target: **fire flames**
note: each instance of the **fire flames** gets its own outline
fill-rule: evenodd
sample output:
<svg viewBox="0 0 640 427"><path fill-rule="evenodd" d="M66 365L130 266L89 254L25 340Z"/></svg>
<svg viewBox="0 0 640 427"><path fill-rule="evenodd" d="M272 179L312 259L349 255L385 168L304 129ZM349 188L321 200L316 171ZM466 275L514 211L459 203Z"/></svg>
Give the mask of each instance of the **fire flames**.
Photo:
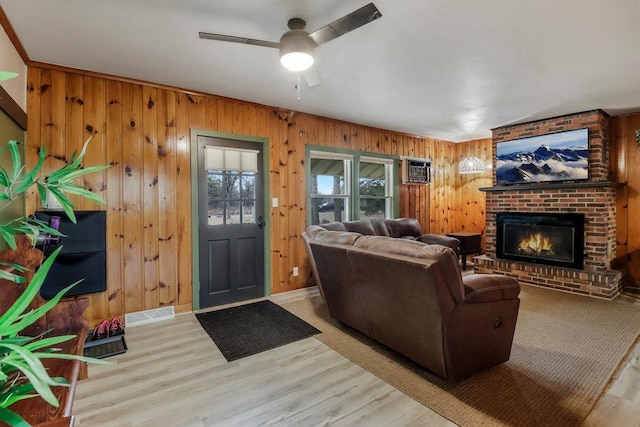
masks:
<svg viewBox="0 0 640 427"><path fill-rule="evenodd" d="M534 254L553 253L553 244L549 240L549 239L538 232L538 233L531 234L527 237L522 239L519 244L518 249L522 252L529 254Z"/></svg>

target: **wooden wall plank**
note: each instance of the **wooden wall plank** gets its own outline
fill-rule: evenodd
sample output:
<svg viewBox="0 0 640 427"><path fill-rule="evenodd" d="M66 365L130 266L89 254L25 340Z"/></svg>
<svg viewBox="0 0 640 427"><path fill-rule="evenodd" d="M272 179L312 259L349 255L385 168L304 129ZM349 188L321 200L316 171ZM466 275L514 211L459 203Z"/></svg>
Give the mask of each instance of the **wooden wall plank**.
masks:
<svg viewBox="0 0 640 427"><path fill-rule="evenodd" d="M142 128L143 146L142 150L144 167L143 168L143 199L142 203L143 213L143 229L144 295L144 307L159 307L159 292L158 263L159 259L158 236L159 225L158 220L158 201L159 197L158 184L159 177L158 168L158 156L157 89L145 86L142 93L143 104L142 113Z"/></svg>
<svg viewBox="0 0 640 427"><path fill-rule="evenodd" d="M107 258L107 297L108 317L115 317L124 318L125 310L125 302L123 266L124 253L123 248L124 237L123 194L122 196L124 171L123 162L123 146L122 83L111 80L107 80L106 85L106 163L112 165L106 172L107 194L106 198L107 206L106 242L108 251Z"/></svg>
<svg viewBox="0 0 640 427"><path fill-rule="evenodd" d="M213 97L207 97L205 100L205 122L206 120L205 128L214 131L218 130L218 100Z"/></svg>
<svg viewBox="0 0 640 427"><path fill-rule="evenodd" d="M207 121L206 114L206 105L205 98L201 96L191 95L187 95L188 103L188 125L193 128L200 129L204 129L206 125Z"/></svg>
<svg viewBox="0 0 640 427"><path fill-rule="evenodd" d="M627 120L623 118L617 119L613 118L610 128L610 164L611 180L614 182L628 182L627 163L627 146L624 142L630 138L628 131ZM616 191L616 226L616 259L613 264L623 267L627 264L628 244L628 187L626 185Z"/></svg>
<svg viewBox="0 0 640 427"><path fill-rule="evenodd" d="M124 271L123 278L125 293L125 312L130 313L144 310L144 292L143 233L144 228L142 191L143 187L143 138L141 128L143 97L141 86L132 84L122 84L122 122L123 168L122 193L123 206L124 262Z"/></svg>
<svg viewBox="0 0 640 427"><path fill-rule="evenodd" d="M158 138L157 150L158 164L158 182L157 186L158 200L158 251L159 255L158 266L159 306L167 306L174 305L178 300L178 282L175 256L177 252L176 238L177 234L176 219L177 203L176 138L176 93L165 90L159 90L157 106Z"/></svg>
<svg viewBox="0 0 640 427"><path fill-rule="evenodd" d="M41 107L40 111L41 115L40 131L42 142L46 148L47 152L47 158L45 162L45 170L54 170L64 165L66 152L64 144L65 126L65 77L62 72L45 69L41 75L40 93L41 95Z"/></svg>
<svg viewBox="0 0 640 427"><path fill-rule="evenodd" d="M80 154L85 138L84 119L84 77L77 74L66 74L65 99L65 146L66 156L71 156L74 151ZM85 208L84 198L74 195L69 195L69 198L73 204L75 209L81 210ZM84 186L84 177L80 177L76 182L80 185ZM77 120L78 117L83 118L83 120Z"/></svg>
<svg viewBox="0 0 640 427"><path fill-rule="evenodd" d="M87 166L94 165L102 165L107 163L105 146L106 122L106 103L105 80L86 76L82 81L83 85L82 91L83 97L82 104L84 108L79 120L85 133L78 136L76 141L81 144L91 136L91 140L86 150L83 164ZM89 295L89 306L86 312L86 317L94 319L106 319L109 315L107 293L103 292ZM78 182L86 189L106 199L106 172L102 171L85 176L83 182ZM105 209L105 205L97 205L86 200L75 208L87 210L98 210ZM71 157L74 151L67 149L67 158ZM67 129L71 123L67 123ZM86 93L86 100L83 99Z"/></svg>
<svg viewBox="0 0 640 427"><path fill-rule="evenodd" d="M25 165L29 171L38 163L38 154L42 144L41 134L42 128L41 112L42 100L40 86L41 88L41 77L42 69L35 67L28 67L27 72L27 104L28 108L27 123L27 131L25 145ZM38 197L36 188L32 187L25 194L25 203L26 213L30 214L42 207Z"/></svg>
<svg viewBox="0 0 640 427"><path fill-rule="evenodd" d="M217 105L218 117L218 130L221 132L226 132L231 133L233 130L233 104L230 100L226 99L218 99Z"/></svg>
<svg viewBox="0 0 640 427"><path fill-rule="evenodd" d="M176 180L177 194L176 205L181 208L176 210L177 232L177 252L178 296L177 305L191 304L192 300L191 241L191 199L190 190L191 186L190 151L190 117L189 113L190 103L188 96L179 92L176 97Z"/></svg>

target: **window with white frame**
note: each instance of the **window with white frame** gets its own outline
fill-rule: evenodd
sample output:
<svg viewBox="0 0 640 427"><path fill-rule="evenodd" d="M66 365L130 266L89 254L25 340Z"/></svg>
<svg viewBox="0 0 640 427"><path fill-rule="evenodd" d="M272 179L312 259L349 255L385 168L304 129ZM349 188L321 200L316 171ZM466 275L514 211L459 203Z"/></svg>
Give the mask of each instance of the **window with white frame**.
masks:
<svg viewBox="0 0 640 427"><path fill-rule="evenodd" d="M393 184L394 158L367 156L362 156L356 153L348 154L328 151L312 150L309 155L310 175L309 200L310 223L314 224L372 218L393 218L394 204L394 188Z"/></svg>
<svg viewBox="0 0 640 427"><path fill-rule="evenodd" d="M358 190L359 196L358 219L382 218L381 219L392 217L393 208L393 188L392 184L393 160L389 159L361 156L359 160L359 186Z"/></svg>
<svg viewBox="0 0 640 427"><path fill-rule="evenodd" d="M337 153L317 151L312 151L310 158L310 176L311 184L310 191L311 195L310 199L311 203L310 207L312 224L317 224L338 221L345 221L349 219L351 191L351 169L354 156Z"/></svg>

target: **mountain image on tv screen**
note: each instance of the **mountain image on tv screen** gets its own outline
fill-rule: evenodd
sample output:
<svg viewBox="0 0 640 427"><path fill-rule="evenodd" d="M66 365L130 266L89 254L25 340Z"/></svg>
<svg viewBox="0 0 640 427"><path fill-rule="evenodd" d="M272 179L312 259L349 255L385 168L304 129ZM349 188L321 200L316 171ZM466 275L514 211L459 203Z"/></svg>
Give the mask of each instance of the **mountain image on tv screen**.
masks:
<svg viewBox="0 0 640 427"><path fill-rule="evenodd" d="M496 180L498 184L535 183L549 181L575 181L588 179L588 128L577 130L496 143Z"/></svg>

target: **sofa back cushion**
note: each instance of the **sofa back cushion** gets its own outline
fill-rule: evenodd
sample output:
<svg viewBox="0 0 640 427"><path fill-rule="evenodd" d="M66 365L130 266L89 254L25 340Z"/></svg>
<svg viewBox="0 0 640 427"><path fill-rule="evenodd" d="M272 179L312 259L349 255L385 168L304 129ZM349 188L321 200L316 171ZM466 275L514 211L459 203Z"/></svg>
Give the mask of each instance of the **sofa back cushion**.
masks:
<svg viewBox="0 0 640 427"><path fill-rule="evenodd" d="M326 223L319 226L323 228L326 230L335 231L347 231L343 223L341 222L333 222L329 223Z"/></svg>
<svg viewBox="0 0 640 427"><path fill-rule="evenodd" d="M354 247L373 251L384 254L390 254L415 258L427 261L437 262L438 275L443 276L437 278L438 285L443 287L442 291L447 290L447 294L456 304L461 303L464 299L464 289L461 272L455 252L451 249L440 245L429 245L416 241L375 236L363 236L354 242ZM449 305L447 299L444 295L440 295L441 303L445 305Z"/></svg>
<svg viewBox="0 0 640 427"><path fill-rule="evenodd" d="M352 221L343 223L347 231L359 233L363 235L375 235L377 234L371 222L367 220L363 220L359 221Z"/></svg>
<svg viewBox="0 0 640 427"><path fill-rule="evenodd" d="M375 235L381 236L385 236L389 237L390 235L388 228L384 219L373 218L369 220L373 227L375 231Z"/></svg>
<svg viewBox="0 0 640 427"><path fill-rule="evenodd" d="M358 233L343 231L337 231L327 230L321 226L314 225L307 228L306 232L310 241L315 241L325 243L345 245L352 245L362 235ZM338 224L342 225L342 223L333 223Z"/></svg>
<svg viewBox="0 0 640 427"><path fill-rule="evenodd" d="M421 227L419 223L416 219L412 218L401 218L397 219L389 219L385 220L389 233L390 237L397 238L406 237L408 236L416 238L423 234Z"/></svg>

